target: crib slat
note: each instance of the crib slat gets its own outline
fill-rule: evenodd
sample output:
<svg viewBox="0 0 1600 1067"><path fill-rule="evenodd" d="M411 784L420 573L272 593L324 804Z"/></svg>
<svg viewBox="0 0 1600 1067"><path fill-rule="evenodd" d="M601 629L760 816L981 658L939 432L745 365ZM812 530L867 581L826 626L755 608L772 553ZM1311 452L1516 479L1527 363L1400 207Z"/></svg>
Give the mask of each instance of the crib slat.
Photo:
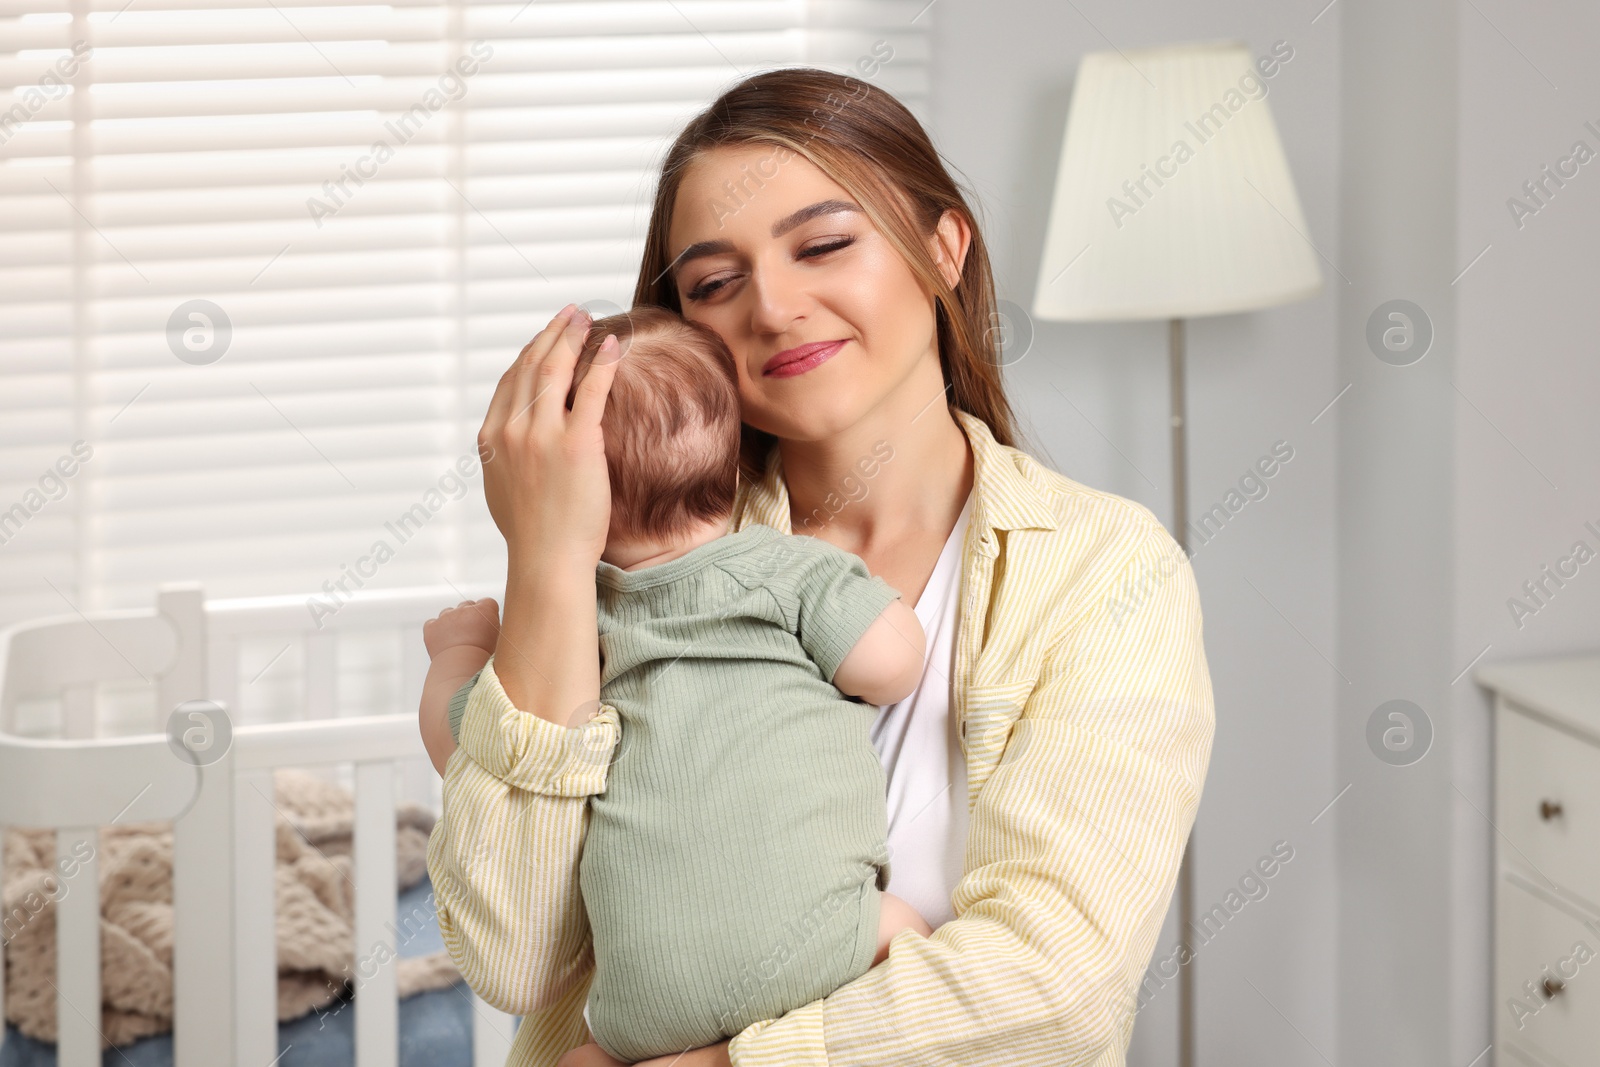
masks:
<svg viewBox="0 0 1600 1067"><path fill-rule="evenodd" d="M234 710L233 726L242 725L242 696L239 683L240 640L229 637L213 641L207 655L207 697Z"/></svg>
<svg viewBox="0 0 1600 1067"><path fill-rule="evenodd" d="M72 864L78 865L74 876L64 880L64 893L56 907L57 939L57 1067L99 1067L101 1060L101 1008L100 913L98 886L97 827L59 829L56 835L57 877Z"/></svg>
<svg viewBox="0 0 1600 1067"><path fill-rule="evenodd" d="M334 631L327 630L306 636L305 693L305 705L304 718L314 720L330 718L336 715L337 675L337 638Z"/></svg>
<svg viewBox="0 0 1600 1067"><path fill-rule="evenodd" d="M200 768L197 795L189 811L173 823L174 997L174 1067L210 1067L231 1062L235 1045L234 988L234 907L233 864L226 859L234 854L233 821L233 752L229 752L214 763Z"/></svg>
<svg viewBox="0 0 1600 1067"><path fill-rule="evenodd" d="M200 583L192 581L163 583L158 587L157 608L159 616L167 622L176 640L175 650L169 667L157 677L156 729L164 731L172 711L183 702L205 698L227 700L207 691L205 634L206 630L205 601ZM232 703L223 703L229 710L237 706Z"/></svg>
<svg viewBox="0 0 1600 1067"><path fill-rule="evenodd" d="M392 1067L398 1060L398 1012L395 957L396 871L396 831L393 764L373 761L356 763L354 861L356 877L355 964L355 1067Z"/></svg>
<svg viewBox="0 0 1600 1067"><path fill-rule="evenodd" d="M203 1067L230 1062L235 1045L234 984L235 907L233 873L234 757L231 749L214 762L194 769L197 779L193 803L173 824L173 897L174 1067ZM200 582L184 581L159 585L156 606L177 637L176 653L169 670L157 677L156 715L163 726L171 712L182 702L207 698L206 609ZM223 715L231 715L233 705L223 703Z"/></svg>
<svg viewBox="0 0 1600 1067"><path fill-rule="evenodd" d="M235 944L236 1064L268 1064L278 1056L276 923L275 906L275 797L272 770L237 771L235 790L235 898L237 907Z"/></svg>

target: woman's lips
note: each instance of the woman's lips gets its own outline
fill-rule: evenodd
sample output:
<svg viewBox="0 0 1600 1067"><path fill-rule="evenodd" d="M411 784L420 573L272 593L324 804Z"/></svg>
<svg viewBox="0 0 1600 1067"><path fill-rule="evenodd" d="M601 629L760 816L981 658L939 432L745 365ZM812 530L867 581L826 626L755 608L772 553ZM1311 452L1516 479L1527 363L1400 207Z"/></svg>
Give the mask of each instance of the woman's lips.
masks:
<svg viewBox="0 0 1600 1067"><path fill-rule="evenodd" d="M803 345L774 356L763 367L763 375L769 377L789 377L802 374L820 365L838 352L846 341L840 340Z"/></svg>

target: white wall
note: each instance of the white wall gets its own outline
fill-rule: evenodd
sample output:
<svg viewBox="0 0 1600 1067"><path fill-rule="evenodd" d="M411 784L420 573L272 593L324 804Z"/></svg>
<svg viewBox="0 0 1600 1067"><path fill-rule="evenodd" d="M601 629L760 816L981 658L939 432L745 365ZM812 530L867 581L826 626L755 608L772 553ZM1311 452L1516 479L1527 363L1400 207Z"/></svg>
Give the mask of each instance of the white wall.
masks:
<svg viewBox="0 0 1600 1067"><path fill-rule="evenodd" d="M1590 652L1600 646L1600 561L1589 563L1518 628L1506 603L1580 539L1600 550L1600 538L1582 529L1586 521L1600 527L1600 369L1595 336L1595 302L1600 286L1600 156L1588 163L1518 228L1505 202L1561 157L1580 139L1599 154L1600 129L1600 75L1593 58L1600 39L1600 8L1570 0L1529 10L1506 0L1476 0L1482 12L1461 8L1457 243L1462 264L1489 248L1459 283L1453 524L1456 531L1454 659L1464 665L1489 646L1481 661ZM1457 740L1453 769L1462 795L1455 796L1453 828L1455 897L1452 968L1463 977L1455 998L1456 1031L1451 1062L1464 1065L1490 1042L1490 1004L1489 881L1492 850L1489 701L1465 679L1454 687L1452 707Z"/></svg>
<svg viewBox="0 0 1600 1067"><path fill-rule="evenodd" d="M1450 768L1455 735L1446 709L1462 666L1452 657L1454 523L1452 519L1455 333L1453 280L1460 269L1455 239L1456 0L1345 0L1339 6L1342 34L1340 243L1339 376L1351 388L1338 407L1338 622L1337 781L1351 787L1337 809L1339 922L1337 1034L1340 1060L1379 1067L1451 1064L1451 818L1457 801ZM1364 729L1376 711L1389 700L1413 701L1433 734L1431 748L1415 763L1397 767L1376 758ZM1366 333L1373 312L1397 298L1421 306L1413 322L1432 322L1433 346L1416 361L1400 367L1378 359Z"/></svg>
<svg viewBox="0 0 1600 1067"><path fill-rule="evenodd" d="M1216 905L1278 840L1289 842L1295 858L1198 953L1201 1063L1316 1065L1335 1051L1335 811L1310 824L1334 795L1334 697L1335 595L1334 526L1336 421L1333 412L1310 423L1335 395L1337 276L1324 265L1325 289L1314 299L1260 313L1194 320L1189 325L1190 513L1216 504L1279 439L1292 445L1295 457L1195 557L1219 725L1195 843L1199 908ZM1001 0L941 0L925 17L934 17L933 135L944 156L978 191L1001 296L1026 307L1035 287L1044 221L1078 56L1090 51L1224 37L1242 38L1257 55L1284 39L1295 56L1269 84L1269 97L1316 246L1337 261L1339 19L1265 2L1113 4L1099 0L1062 4ZM1073 479L1130 497L1169 518L1171 497L1165 324L1040 325L1028 355L1008 371L1008 386L1041 457ZM1168 983L1139 1015L1129 1060L1133 1067L1175 1063L1176 984ZM1169 953L1178 935L1170 918L1156 955Z"/></svg>
<svg viewBox="0 0 1600 1067"><path fill-rule="evenodd" d="M1191 515L1212 504L1276 439L1292 442L1296 458L1196 557L1219 725L1197 836L1198 902L1208 908L1278 839L1296 850L1264 900L1248 905L1200 955L1200 1063L1489 1065L1490 1014L1489 865L1492 852L1489 702L1464 670L1470 662L1591 650L1600 645L1600 562L1584 568L1519 627L1506 602L1581 539L1600 549L1584 522L1600 523L1600 376L1592 320L1600 279L1600 156L1518 227L1505 202L1582 140L1600 154L1600 76L1591 58L1600 36L1600 10L1569 0L1528 9L1504 0L1341 0L1335 5L1141 3L942 0L924 16L935 19L933 133L947 159L977 188L1002 297L1026 306L1037 276L1042 227L1078 56L1087 51L1236 36L1260 53L1282 38L1296 49L1268 96L1326 272L1323 293L1296 306L1190 323ZM1038 326L1031 351L1007 376L1039 453L1068 476L1171 512L1162 325ZM1434 750L1412 767L1390 767L1371 756L1363 729L1375 704L1395 696L1418 701L1434 721ZM1378 303L1399 296L1422 303L1437 330L1433 350L1409 368L1379 363L1365 344L1365 320ZM1175 986L1140 1014L1129 1064L1174 1063ZM1309 421L1349 383L1351 391L1313 424ZM1309 822L1349 783L1337 806ZM1170 920L1157 955L1176 938Z"/></svg>

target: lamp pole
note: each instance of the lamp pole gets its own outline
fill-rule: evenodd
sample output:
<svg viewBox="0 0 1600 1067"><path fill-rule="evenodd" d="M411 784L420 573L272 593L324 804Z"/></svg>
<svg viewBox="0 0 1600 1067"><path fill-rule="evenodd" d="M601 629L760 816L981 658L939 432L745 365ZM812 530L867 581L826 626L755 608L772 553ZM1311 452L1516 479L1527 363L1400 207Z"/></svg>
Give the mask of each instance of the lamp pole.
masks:
<svg viewBox="0 0 1600 1067"><path fill-rule="evenodd" d="M1185 404L1185 321L1181 318L1171 318L1169 322L1169 371L1171 394L1171 432L1173 495L1173 535L1180 548L1188 555L1187 516L1187 474ZM1193 867L1194 833L1191 829L1181 862L1178 883L1180 940L1189 950L1189 962L1181 968L1179 979L1178 1033L1178 1067L1195 1067L1195 981L1193 949L1188 943L1195 910Z"/></svg>

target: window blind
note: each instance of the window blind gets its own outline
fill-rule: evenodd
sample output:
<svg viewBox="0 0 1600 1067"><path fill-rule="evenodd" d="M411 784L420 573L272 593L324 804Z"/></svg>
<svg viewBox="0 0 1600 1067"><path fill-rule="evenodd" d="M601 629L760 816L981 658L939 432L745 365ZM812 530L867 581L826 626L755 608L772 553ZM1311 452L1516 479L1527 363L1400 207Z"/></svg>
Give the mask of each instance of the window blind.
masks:
<svg viewBox="0 0 1600 1067"><path fill-rule="evenodd" d="M0 0L0 339L0 623L46 614L151 604L157 582L197 579L211 596L327 593L328 589L500 581L505 550L483 503L474 439L496 380L520 348L566 301L630 300L660 155L685 121L743 73L801 63L846 72L877 54L871 77L927 120L926 0L665 0L574 2L343 4L266 0Z"/></svg>

